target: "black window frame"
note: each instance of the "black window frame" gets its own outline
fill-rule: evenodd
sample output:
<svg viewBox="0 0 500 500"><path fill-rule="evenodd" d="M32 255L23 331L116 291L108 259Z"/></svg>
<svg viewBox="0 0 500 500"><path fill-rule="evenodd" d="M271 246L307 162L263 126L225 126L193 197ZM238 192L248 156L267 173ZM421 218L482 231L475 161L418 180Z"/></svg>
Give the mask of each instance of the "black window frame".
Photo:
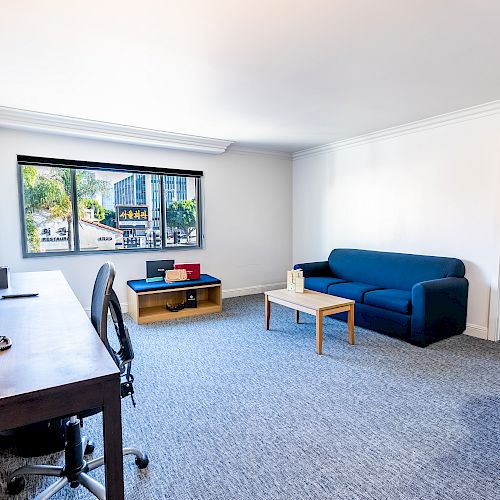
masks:
<svg viewBox="0 0 500 500"><path fill-rule="evenodd" d="M203 205L203 171L121 164L94 162L88 161L38 157L22 155L17 155L19 198L19 205L21 225L21 234L23 258L29 258L86 255L103 255L115 253L158 252L202 249L204 245L203 218L204 214ZM76 189L76 172L79 168L91 171L124 172L135 174L161 175L160 190L161 247L155 248L137 248L106 250L80 250L78 215L78 205ZM71 181L71 194L73 227L74 249L48 252L30 252L28 244L25 210L23 166L57 167L70 169ZM197 244L181 246L167 245L166 201L163 176L188 177L195 178L196 186L197 226Z"/></svg>

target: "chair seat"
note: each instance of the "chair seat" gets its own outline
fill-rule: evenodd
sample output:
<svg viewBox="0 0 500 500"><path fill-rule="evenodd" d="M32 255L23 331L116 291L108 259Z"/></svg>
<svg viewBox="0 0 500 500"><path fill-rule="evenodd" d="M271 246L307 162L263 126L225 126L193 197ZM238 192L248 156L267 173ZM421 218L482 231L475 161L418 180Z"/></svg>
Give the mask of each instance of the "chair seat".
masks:
<svg viewBox="0 0 500 500"><path fill-rule="evenodd" d="M372 285L364 283L358 282L343 282L345 283L333 284L328 287L328 294L338 296L340 297L354 300L357 302L363 302L363 298L366 293L375 290L381 289L381 287L376 285Z"/></svg>
<svg viewBox="0 0 500 500"><path fill-rule="evenodd" d="M307 289L323 293L328 293L328 287L333 284L342 283L346 281L338 278L330 277L306 277L304 280L304 287Z"/></svg>
<svg viewBox="0 0 500 500"><path fill-rule="evenodd" d="M367 292L364 297L364 303L370 305L405 314L411 314L411 292L407 291L392 289L385 289L383 290L379 290Z"/></svg>

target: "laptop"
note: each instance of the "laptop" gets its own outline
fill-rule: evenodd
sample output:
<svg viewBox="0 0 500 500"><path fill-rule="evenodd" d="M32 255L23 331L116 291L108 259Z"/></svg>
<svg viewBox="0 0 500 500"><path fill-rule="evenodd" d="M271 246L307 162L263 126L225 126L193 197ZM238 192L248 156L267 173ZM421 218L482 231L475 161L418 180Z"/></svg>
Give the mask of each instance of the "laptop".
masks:
<svg viewBox="0 0 500 500"><path fill-rule="evenodd" d="M147 275L146 282L164 281L166 271L174 269L174 260L156 260L154 261L146 261L146 267Z"/></svg>

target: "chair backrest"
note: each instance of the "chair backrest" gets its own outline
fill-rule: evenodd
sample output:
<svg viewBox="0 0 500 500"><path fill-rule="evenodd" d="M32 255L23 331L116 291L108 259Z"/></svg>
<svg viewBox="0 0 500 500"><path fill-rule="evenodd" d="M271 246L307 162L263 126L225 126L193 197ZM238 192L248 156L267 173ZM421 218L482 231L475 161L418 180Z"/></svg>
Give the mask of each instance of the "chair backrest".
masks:
<svg viewBox="0 0 500 500"><path fill-rule="evenodd" d="M113 262L106 262L99 270L95 281L92 298L91 313L91 320L93 325L110 354L122 373L126 373L130 376L130 368L134 355L127 327L124 323L123 316L118 298L112 287L115 276L115 268ZM108 338L108 310L111 316L119 343L119 348L116 352L111 345Z"/></svg>
<svg viewBox="0 0 500 500"><path fill-rule="evenodd" d="M120 346L118 351L116 351L107 343L108 350L120 369L121 373L127 372L127 374L130 374L131 361L134 359L134 354L128 330L124 322L120 304L117 295L112 288L110 297L109 308Z"/></svg>
<svg viewBox="0 0 500 500"><path fill-rule="evenodd" d="M99 270L95 281L92 295L91 310L91 321L95 329L103 342L109 350L107 336L107 329L108 313L110 297L115 275L115 268L113 262L106 262Z"/></svg>

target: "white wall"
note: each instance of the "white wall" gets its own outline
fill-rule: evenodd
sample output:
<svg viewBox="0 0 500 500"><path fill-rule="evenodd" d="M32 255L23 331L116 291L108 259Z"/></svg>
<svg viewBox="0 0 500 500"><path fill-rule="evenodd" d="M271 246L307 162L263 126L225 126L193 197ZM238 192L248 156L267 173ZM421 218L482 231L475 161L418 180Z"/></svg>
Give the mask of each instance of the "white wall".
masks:
<svg viewBox="0 0 500 500"><path fill-rule="evenodd" d="M490 338L495 336L500 246L500 176L500 114L495 114L435 128L421 129L407 134L360 144L342 149L330 148L329 152L294 159L293 176L293 262L325 260L333 248L346 247L458 257L465 262L467 277L470 281L468 316L468 333L486 338L486 328L490 326Z"/></svg>
<svg viewBox="0 0 500 500"><path fill-rule="evenodd" d="M8 265L13 272L23 271L61 269L84 307L89 307L93 281L100 265L108 258L115 263L117 270L115 288L121 300L126 303L126 280L145 278L145 260L173 258L178 262L201 262L202 272L221 277L226 296L258 291L263 287L285 281L286 273L292 262L292 225L291 221L292 199L292 173L291 160L279 156L226 151L223 155L193 153L73 138L37 133L0 129L0 200L4 212L0 220L0 265ZM123 253L59 257L22 258L22 254L16 158L16 154L105 162L204 170L205 248L201 249L127 254Z"/></svg>

